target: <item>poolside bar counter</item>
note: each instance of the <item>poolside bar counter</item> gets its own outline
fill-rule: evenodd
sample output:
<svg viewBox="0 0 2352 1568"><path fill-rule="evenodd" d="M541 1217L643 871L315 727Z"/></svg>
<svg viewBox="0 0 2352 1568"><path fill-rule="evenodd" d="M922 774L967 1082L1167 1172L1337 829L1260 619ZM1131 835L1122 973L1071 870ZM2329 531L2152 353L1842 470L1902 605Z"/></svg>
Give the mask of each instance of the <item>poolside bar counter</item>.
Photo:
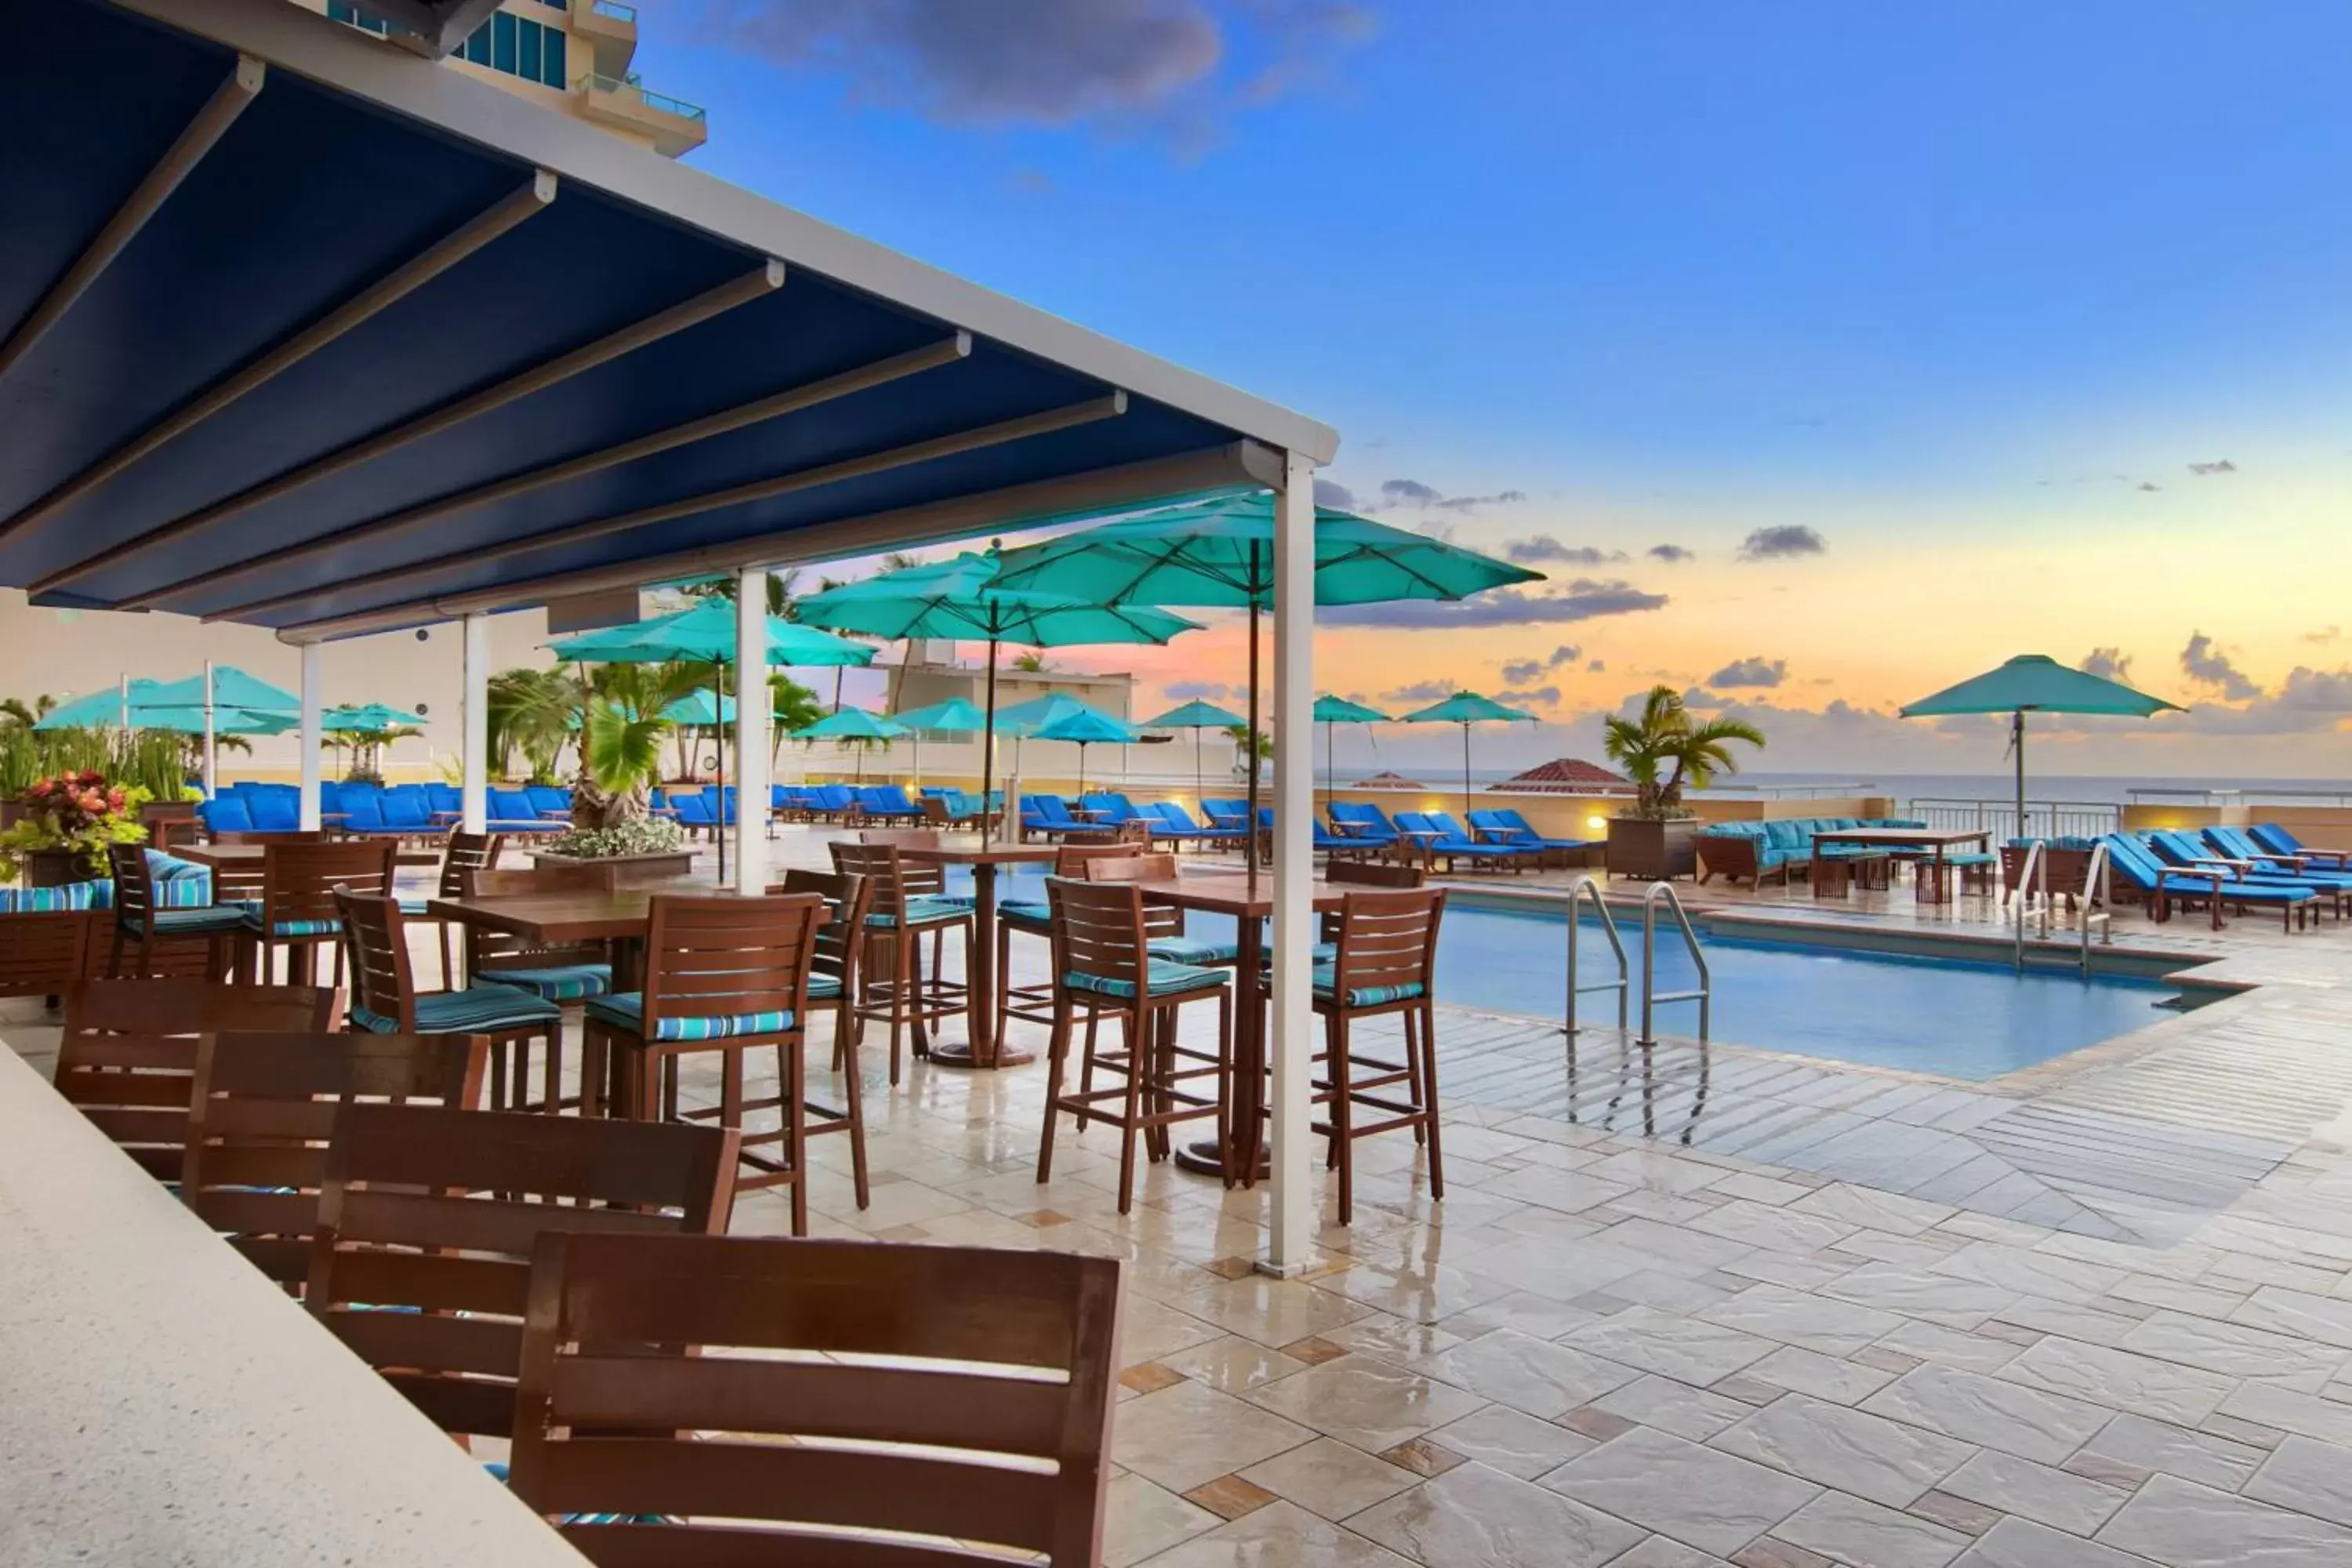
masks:
<svg viewBox="0 0 2352 1568"><path fill-rule="evenodd" d="M585 1561L397 1393L109 1142L13 1051L0 1045L0 1559L14 1568L101 1563L271 1568L338 1564L577 1568Z"/></svg>

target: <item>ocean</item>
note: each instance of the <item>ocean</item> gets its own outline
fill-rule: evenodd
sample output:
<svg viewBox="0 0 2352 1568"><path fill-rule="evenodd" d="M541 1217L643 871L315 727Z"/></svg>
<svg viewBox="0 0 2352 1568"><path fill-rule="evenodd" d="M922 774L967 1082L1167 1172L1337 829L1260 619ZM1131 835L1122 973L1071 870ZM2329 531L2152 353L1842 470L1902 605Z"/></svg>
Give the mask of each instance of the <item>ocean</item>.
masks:
<svg viewBox="0 0 2352 1568"><path fill-rule="evenodd" d="M2220 791L2252 800L2352 803L2352 782L2340 779L2275 779L2231 777L2160 777L2042 774L2028 771L2027 794L2034 801L2120 805L2136 798L2189 802ZM1720 795L1793 794L1808 785L1839 785L1838 793L1882 794L1900 799L2006 800L2014 793L2013 776L2008 773L1931 774L1856 772L1747 772L1727 782ZM1395 770L1437 789L1460 784L1461 769L1399 767ZM1477 784L1501 783L1521 770L1517 768L1474 768L1468 776ZM1336 771L1341 787L1356 783L1374 768L1343 765ZM1318 768L1318 788L1334 781Z"/></svg>

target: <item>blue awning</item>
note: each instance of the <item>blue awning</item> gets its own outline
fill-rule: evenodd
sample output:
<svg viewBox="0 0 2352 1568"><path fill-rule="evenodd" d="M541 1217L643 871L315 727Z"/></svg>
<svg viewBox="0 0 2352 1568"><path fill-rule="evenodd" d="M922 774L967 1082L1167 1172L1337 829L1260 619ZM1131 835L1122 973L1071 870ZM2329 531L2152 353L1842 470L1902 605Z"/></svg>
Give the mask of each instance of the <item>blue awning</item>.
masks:
<svg viewBox="0 0 2352 1568"><path fill-rule="evenodd" d="M0 582L55 605L169 610L276 627L300 638L385 629L680 571L801 559L981 531L1030 516L1270 479L1285 448L1328 461L1337 439L1326 427L908 259L282 0L16 0L0 8L0 54L12 60L11 134L0 146Z"/></svg>

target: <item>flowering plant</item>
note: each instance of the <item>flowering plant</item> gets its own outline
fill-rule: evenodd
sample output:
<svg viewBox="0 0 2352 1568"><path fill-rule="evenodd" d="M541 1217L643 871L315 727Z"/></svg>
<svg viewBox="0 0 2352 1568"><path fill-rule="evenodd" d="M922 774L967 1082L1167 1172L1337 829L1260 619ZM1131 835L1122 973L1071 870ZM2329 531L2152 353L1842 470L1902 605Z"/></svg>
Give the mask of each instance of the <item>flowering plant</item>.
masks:
<svg viewBox="0 0 2352 1568"><path fill-rule="evenodd" d="M560 835L545 846L547 851L584 858L604 858L678 851L686 846L686 832L677 823L663 818L641 818L604 828L575 829Z"/></svg>
<svg viewBox="0 0 2352 1568"><path fill-rule="evenodd" d="M148 830L137 821L138 807L150 797L144 789L110 784L103 774L94 770L66 773L36 781L16 796L23 816L0 836L0 874L12 879L22 876L28 855L43 851L69 850L92 874L104 875L108 869L107 847L111 844L144 842Z"/></svg>

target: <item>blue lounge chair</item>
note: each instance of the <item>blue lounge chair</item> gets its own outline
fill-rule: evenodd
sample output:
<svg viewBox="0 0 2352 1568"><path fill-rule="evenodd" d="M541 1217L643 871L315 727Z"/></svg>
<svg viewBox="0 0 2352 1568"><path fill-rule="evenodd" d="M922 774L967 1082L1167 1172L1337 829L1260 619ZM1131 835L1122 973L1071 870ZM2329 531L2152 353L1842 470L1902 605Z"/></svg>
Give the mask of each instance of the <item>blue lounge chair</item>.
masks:
<svg viewBox="0 0 2352 1568"><path fill-rule="evenodd" d="M428 806L436 821L453 819L462 816L462 792L455 785L440 783L432 783L425 785Z"/></svg>
<svg viewBox="0 0 2352 1568"><path fill-rule="evenodd" d="M2213 853L2245 866L2251 873L2301 878L2310 875L2343 875L2339 868L2319 866L2308 858L2273 851L2257 842L2243 827L2215 826L2203 830L2201 837Z"/></svg>
<svg viewBox="0 0 2352 1568"><path fill-rule="evenodd" d="M1531 858L1528 851L1520 847L1478 842L1463 832L1445 814L1398 813L1393 820L1400 834L1428 868L1435 870L1438 858L1444 858L1449 873L1461 859L1484 867L1507 866L1515 869L1523 868Z"/></svg>
<svg viewBox="0 0 2352 1568"><path fill-rule="evenodd" d="M895 784L859 787L854 791L861 816L886 822L910 823L922 821L924 816L921 807L907 796L903 788Z"/></svg>
<svg viewBox="0 0 2352 1568"><path fill-rule="evenodd" d="M2208 908L2214 930L2222 928L2221 906L2276 908L2281 911L2284 929L2293 930L2298 915L2307 917L2309 907L2321 898L2310 886L2284 883L2262 883L2232 879L2227 868L2218 866L2192 870L2168 866L2148 845L2130 834L2114 833L2104 837L2109 851L2109 862L2118 884L2149 900L2153 915L2159 922L2168 917L2170 904L2177 901L2186 906L2200 902Z"/></svg>
<svg viewBox="0 0 2352 1568"><path fill-rule="evenodd" d="M854 808L856 803L855 795L850 786L835 784L817 785L806 793L813 814L823 820L841 820Z"/></svg>
<svg viewBox="0 0 2352 1568"><path fill-rule="evenodd" d="M2215 866L2229 868L2236 879L2252 882L2309 886L2329 900L2339 919L2346 913L2346 899L2352 894L2352 873L2315 869L2296 871L2260 855L2241 855L2234 847L2213 842L2210 829L2204 837L2177 830L2152 834L2149 840L2160 858L2189 870Z"/></svg>
<svg viewBox="0 0 2352 1568"><path fill-rule="evenodd" d="M1311 850L1316 853L1363 854L1368 847L1362 842L1334 834L1328 830L1324 823L1310 813L1309 819L1312 829ZM1262 839L1270 842L1275 830L1276 819L1274 807L1262 805L1259 808L1259 829Z"/></svg>
<svg viewBox="0 0 2352 1568"><path fill-rule="evenodd" d="M1179 803L1171 801L1155 802L1146 808L1148 833L1151 838L1179 844L1229 844L1245 836L1239 829L1202 826Z"/></svg>
<svg viewBox="0 0 2352 1568"><path fill-rule="evenodd" d="M1118 826L1129 822L1142 820L1144 816L1123 793L1113 792L1097 792L1082 795L1079 805L1095 825L1106 826Z"/></svg>
<svg viewBox="0 0 2352 1568"><path fill-rule="evenodd" d="M388 786L380 795L381 813L385 830L405 836L423 837L432 834L436 827L427 798L421 784Z"/></svg>
<svg viewBox="0 0 2352 1568"><path fill-rule="evenodd" d="M2338 869L2352 868L2352 851L2333 850L2306 846L2286 828L2279 825L2263 824L2251 826L2250 835L2255 841L2274 853L2295 857L2312 865Z"/></svg>
<svg viewBox="0 0 2352 1568"><path fill-rule="evenodd" d="M709 791L699 791L689 794L676 794L669 796L668 803L677 822L690 834L704 833L715 835L719 829L715 798Z"/></svg>
<svg viewBox="0 0 2352 1568"><path fill-rule="evenodd" d="M1024 794L1021 818L1023 832L1048 838L1084 837L1103 837L1108 831L1074 816L1064 798L1054 795Z"/></svg>
<svg viewBox="0 0 2352 1568"><path fill-rule="evenodd" d="M1557 864L1567 865L1570 856L1580 856L1597 847L1594 841L1549 837L1539 835L1516 808L1472 810L1467 818L1474 834L1486 841L1537 849Z"/></svg>
<svg viewBox="0 0 2352 1568"><path fill-rule="evenodd" d="M490 830L509 834L540 835L562 833L569 825L542 820L526 790L519 788L497 788L487 791L487 826ZM415 826L409 826L395 818L395 807L390 797L395 792L386 791L385 816L386 826L398 826L409 834L430 831L429 817L420 798L415 805Z"/></svg>
<svg viewBox="0 0 2352 1568"><path fill-rule="evenodd" d="M299 825L299 791L274 788L266 790L249 789L241 795L252 820L252 830L258 833L285 833L296 831Z"/></svg>
<svg viewBox="0 0 2352 1568"><path fill-rule="evenodd" d="M1328 806L1328 813L1335 829L1347 837L1366 842L1377 848L1384 849L1396 844L1402 836L1382 810L1377 805L1335 802Z"/></svg>
<svg viewBox="0 0 2352 1568"><path fill-rule="evenodd" d="M572 796L570 791L562 787L534 784L526 786L525 792L541 816L551 820L559 819L568 822L572 810Z"/></svg>

